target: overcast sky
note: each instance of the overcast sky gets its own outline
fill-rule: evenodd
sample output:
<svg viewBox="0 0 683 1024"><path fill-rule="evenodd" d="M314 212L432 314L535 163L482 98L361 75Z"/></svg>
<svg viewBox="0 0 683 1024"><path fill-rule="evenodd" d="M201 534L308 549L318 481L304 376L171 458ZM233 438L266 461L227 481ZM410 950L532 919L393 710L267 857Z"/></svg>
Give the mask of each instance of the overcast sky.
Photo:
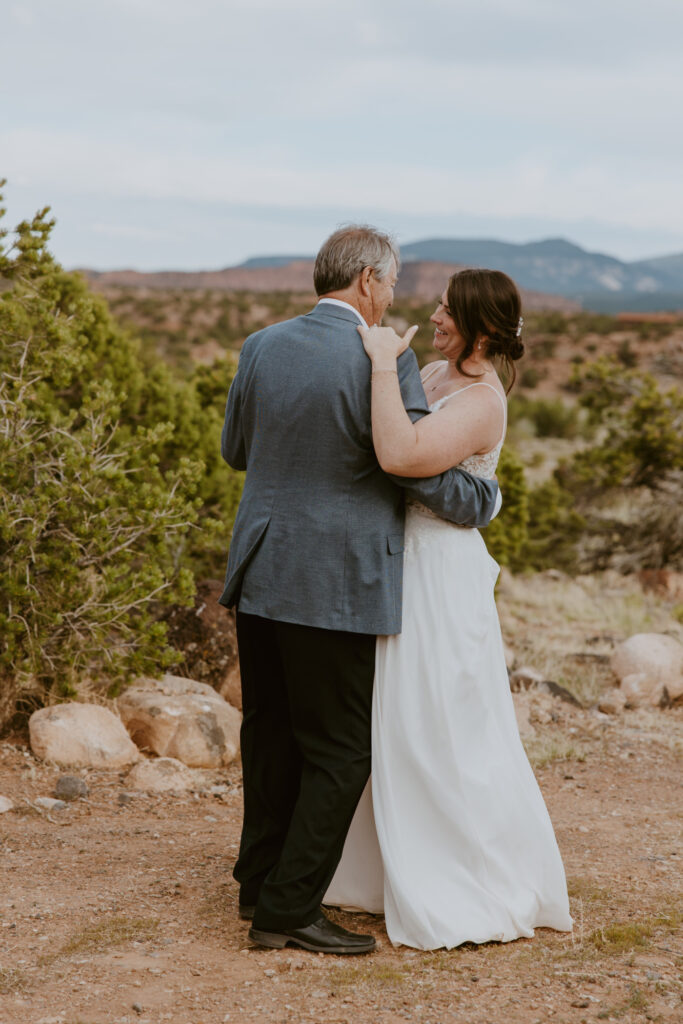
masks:
<svg viewBox="0 0 683 1024"><path fill-rule="evenodd" d="M681 60L682 0L209 0L5 0L0 18L3 47L0 106L0 177L6 176L10 223L49 203L58 221L53 248L65 266L214 269L263 253L310 253L339 222L361 219L394 231L402 243L428 237L488 237L520 242L561 235L588 248L630 259L683 251L683 73Z"/></svg>

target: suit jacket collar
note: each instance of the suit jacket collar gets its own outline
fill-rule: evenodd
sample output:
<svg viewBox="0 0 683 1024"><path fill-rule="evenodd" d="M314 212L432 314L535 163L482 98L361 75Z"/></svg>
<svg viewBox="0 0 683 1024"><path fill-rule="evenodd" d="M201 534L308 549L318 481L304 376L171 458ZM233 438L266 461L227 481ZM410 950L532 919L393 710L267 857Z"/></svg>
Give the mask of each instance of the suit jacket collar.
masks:
<svg viewBox="0 0 683 1024"><path fill-rule="evenodd" d="M346 321L351 323L355 326L361 326L361 322L358 314L351 310L331 303L320 303L306 316L321 316L325 318L329 318Z"/></svg>

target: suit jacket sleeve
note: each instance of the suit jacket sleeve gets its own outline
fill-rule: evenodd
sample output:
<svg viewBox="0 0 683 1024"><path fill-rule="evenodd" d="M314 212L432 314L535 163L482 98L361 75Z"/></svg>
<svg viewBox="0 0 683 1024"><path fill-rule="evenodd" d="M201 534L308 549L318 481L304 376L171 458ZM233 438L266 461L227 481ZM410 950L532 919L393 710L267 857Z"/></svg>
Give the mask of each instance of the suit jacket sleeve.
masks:
<svg viewBox="0 0 683 1024"><path fill-rule="evenodd" d="M433 477L416 479L391 475L391 479L405 490L406 497L419 501L441 517L457 524L472 527L485 527L494 515L498 486L495 481L476 477L461 469L454 468ZM402 397L408 414L413 422L428 414L429 409L414 352L410 348L398 358L398 373Z"/></svg>
<svg viewBox="0 0 683 1024"><path fill-rule="evenodd" d="M235 470L247 470L247 454L242 419L242 391L247 354L243 347L239 360L238 368L229 390L221 439L221 451L223 459Z"/></svg>

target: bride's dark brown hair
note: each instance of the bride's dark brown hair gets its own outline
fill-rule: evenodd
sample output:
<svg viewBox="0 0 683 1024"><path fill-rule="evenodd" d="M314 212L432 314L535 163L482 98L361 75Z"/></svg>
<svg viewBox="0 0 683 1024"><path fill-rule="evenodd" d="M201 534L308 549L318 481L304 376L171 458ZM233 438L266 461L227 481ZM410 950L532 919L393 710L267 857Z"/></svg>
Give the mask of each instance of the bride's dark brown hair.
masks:
<svg viewBox="0 0 683 1024"><path fill-rule="evenodd" d="M465 343L464 347L456 360L456 368L465 376L472 377L477 376L464 370L461 366L473 353L479 339L481 339L485 357L499 357L503 362L508 385L505 391L510 392L516 377L514 362L524 355L524 346L521 340L521 298L515 283L501 271L482 269L466 269L455 274L450 278L447 290L448 311Z"/></svg>

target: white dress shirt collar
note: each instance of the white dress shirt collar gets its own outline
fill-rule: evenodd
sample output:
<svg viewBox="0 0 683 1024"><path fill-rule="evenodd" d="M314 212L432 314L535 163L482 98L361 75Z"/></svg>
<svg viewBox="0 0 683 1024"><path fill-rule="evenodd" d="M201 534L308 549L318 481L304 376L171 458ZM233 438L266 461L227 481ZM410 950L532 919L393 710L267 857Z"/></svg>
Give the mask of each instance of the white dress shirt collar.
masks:
<svg viewBox="0 0 683 1024"><path fill-rule="evenodd" d="M365 320L358 310L350 304L342 300L331 298L322 298L318 300L318 305L325 303L332 304L349 310L353 312L359 320L360 324L366 327L368 326Z"/></svg>

